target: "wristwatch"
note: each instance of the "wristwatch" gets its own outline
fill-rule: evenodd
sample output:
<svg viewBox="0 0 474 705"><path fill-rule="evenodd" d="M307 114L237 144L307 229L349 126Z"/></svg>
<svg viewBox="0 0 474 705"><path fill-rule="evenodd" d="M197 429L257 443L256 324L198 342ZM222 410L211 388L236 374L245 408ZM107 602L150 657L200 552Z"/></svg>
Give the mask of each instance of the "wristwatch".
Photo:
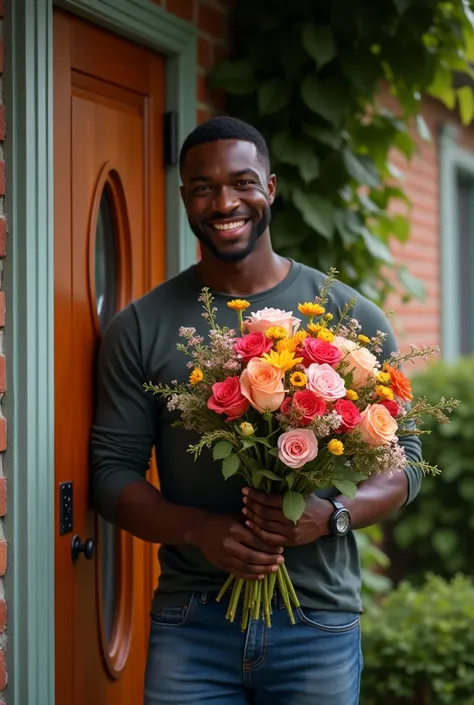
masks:
<svg viewBox="0 0 474 705"><path fill-rule="evenodd" d="M349 531L350 531L352 523L351 515L348 509L336 499L332 498L326 498L334 506L334 511L329 519L329 525L330 533L327 538L338 538L346 536Z"/></svg>

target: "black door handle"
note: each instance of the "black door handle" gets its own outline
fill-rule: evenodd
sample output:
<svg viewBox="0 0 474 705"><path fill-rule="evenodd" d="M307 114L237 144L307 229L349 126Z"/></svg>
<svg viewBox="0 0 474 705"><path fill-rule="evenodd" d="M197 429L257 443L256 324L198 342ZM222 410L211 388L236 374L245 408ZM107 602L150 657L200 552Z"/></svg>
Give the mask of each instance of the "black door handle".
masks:
<svg viewBox="0 0 474 705"><path fill-rule="evenodd" d="M93 557L95 552L95 541L91 538L86 539L84 543L81 542L79 535L75 535L72 540L71 553L73 561L77 561L77 560L82 552L85 558L90 561Z"/></svg>

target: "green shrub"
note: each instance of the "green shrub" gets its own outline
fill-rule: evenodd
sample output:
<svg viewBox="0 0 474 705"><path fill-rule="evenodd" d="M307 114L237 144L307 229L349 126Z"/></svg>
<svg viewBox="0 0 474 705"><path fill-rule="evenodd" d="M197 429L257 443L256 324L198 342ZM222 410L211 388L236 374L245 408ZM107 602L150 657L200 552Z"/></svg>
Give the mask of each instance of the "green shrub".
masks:
<svg viewBox="0 0 474 705"><path fill-rule="evenodd" d="M361 705L474 705L474 584L470 578L459 575L448 582L438 576L428 576L422 588L415 588L407 583L401 583L398 588L389 594L380 607L373 606L363 617L362 626L364 659L365 663L362 684Z"/></svg>
<svg viewBox="0 0 474 705"><path fill-rule="evenodd" d="M361 564L362 592L363 602L365 607L369 606L373 601L378 599L382 595L388 592L392 586L392 582L389 577L385 574L390 562L388 555L382 550L381 546L383 539L383 533L381 527L376 525L362 529L355 532Z"/></svg>
<svg viewBox="0 0 474 705"><path fill-rule="evenodd" d="M389 524L387 549L391 558L393 578L406 578L419 583L423 578L425 572L430 571L448 578L459 572L474 575L474 562L472 548L474 537L474 357L467 357L454 364L436 363L414 378L413 383L415 396L425 396L434 403L441 396L458 398L463 403L452 413L450 425L439 425L427 421L426 428L432 432L423 437L423 453L428 462L439 465L443 473L436 477L426 477L423 481L419 497L398 515L394 524Z"/></svg>

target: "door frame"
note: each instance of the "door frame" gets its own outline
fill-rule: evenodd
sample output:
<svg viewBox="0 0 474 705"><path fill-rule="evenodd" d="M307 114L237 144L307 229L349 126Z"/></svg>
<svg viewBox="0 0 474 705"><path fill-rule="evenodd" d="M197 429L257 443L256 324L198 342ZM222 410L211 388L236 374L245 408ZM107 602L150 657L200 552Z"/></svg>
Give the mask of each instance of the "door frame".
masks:
<svg viewBox="0 0 474 705"><path fill-rule="evenodd" d="M55 705L54 646L54 503L55 493L54 448L54 342L53 119L52 24L53 0L17 0L5 4L5 87L8 133L5 147L7 168L7 196L5 205L10 235L4 269L4 286L8 303L5 336L5 352L7 360L7 392L3 401L9 424L8 448L4 457L5 473L8 477L9 503L5 527L10 546L6 588L9 611L8 636L8 700L11 705ZM60 0L57 6L166 55L166 110L177 111L180 140L195 126L197 106L196 93L197 32L194 26L168 13L150 0ZM172 276L196 260L195 239L190 232L180 200L178 166L167 168L166 189L167 276Z"/></svg>

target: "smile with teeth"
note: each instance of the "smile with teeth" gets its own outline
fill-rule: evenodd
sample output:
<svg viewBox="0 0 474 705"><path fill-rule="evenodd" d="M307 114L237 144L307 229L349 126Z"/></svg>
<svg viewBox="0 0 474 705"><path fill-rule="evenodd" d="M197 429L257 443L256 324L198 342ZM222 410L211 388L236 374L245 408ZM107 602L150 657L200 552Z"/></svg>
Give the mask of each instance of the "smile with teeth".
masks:
<svg viewBox="0 0 474 705"><path fill-rule="evenodd" d="M235 222L220 224L216 223L212 225L214 228L220 231L229 231L236 230L244 226L246 222L245 220L240 220Z"/></svg>

